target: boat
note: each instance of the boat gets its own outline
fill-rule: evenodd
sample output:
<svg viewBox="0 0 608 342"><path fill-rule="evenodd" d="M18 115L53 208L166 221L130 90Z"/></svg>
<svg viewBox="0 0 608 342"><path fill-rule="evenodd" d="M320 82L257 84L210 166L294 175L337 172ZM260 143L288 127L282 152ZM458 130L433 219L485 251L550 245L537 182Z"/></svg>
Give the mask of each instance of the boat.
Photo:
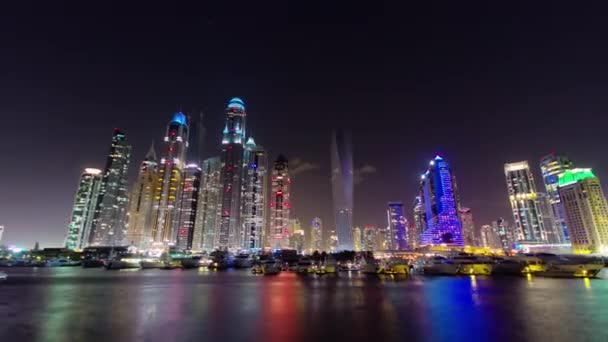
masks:
<svg viewBox="0 0 608 342"><path fill-rule="evenodd" d="M281 271L281 266L274 260L266 260L262 265L262 271L264 275L278 275Z"/></svg>
<svg viewBox="0 0 608 342"><path fill-rule="evenodd" d="M161 268L160 266L161 271L162 270L172 270L180 268L181 264L179 264L179 265L174 262L164 262Z"/></svg>
<svg viewBox="0 0 608 342"><path fill-rule="evenodd" d="M78 261L75 261L64 258L60 258L56 259L52 259L47 261L46 264L47 267L63 267L76 266L80 266L82 262Z"/></svg>
<svg viewBox="0 0 608 342"><path fill-rule="evenodd" d="M201 258L199 256L198 258L194 257L195 258L187 258L181 259L181 266L185 269L189 269L198 268L202 265L200 263Z"/></svg>
<svg viewBox="0 0 608 342"><path fill-rule="evenodd" d="M454 275L458 274L460 266L449 259L441 256L433 256L422 260L422 264L419 266L419 270L426 275Z"/></svg>
<svg viewBox="0 0 608 342"><path fill-rule="evenodd" d="M5 272L1 271L0 272L0 280L7 279L8 276Z"/></svg>
<svg viewBox="0 0 608 342"><path fill-rule="evenodd" d="M237 255L234 257L234 268L248 268L252 267L253 263L253 259L250 254L246 253L242 253Z"/></svg>
<svg viewBox="0 0 608 342"><path fill-rule="evenodd" d="M111 270L127 269L131 269L140 268L141 267L140 263L141 259L123 258L121 259L111 259L106 261L104 265L106 269Z"/></svg>
<svg viewBox="0 0 608 342"><path fill-rule="evenodd" d="M509 258L495 258L492 267L492 275L521 275L523 272L525 266L522 262Z"/></svg>
<svg viewBox="0 0 608 342"><path fill-rule="evenodd" d="M352 262L346 262L348 263L341 264L338 269L339 271L350 272L357 272L361 270L361 268L360 264Z"/></svg>
<svg viewBox="0 0 608 342"><path fill-rule="evenodd" d="M390 260L381 267L379 271L381 274L396 275L410 275L410 266L408 262L400 259L395 260Z"/></svg>
<svg viewBox="0 0 608 342"><path fill-rule="evenodd" d="M92 268L103 267L104 265L104 264L103 260L97 259L86 259L82 260L82 267L85 268Z"/></svg>
<svg viewBox="0 0 608 342"><path fill-rule="evenodd" d="M164 264L161 260L155 259L145 259L140 261L140 267L143 269L158 269L163 267L165 265Z"/></svg>
<svg viewBox="0 0 608 342"><path fill-rule="evenodd" d="M298 262L297 266L296 271L299 274L306 274L313 273L314 271L313 265L311 259L307 257L302 257Z"/></svg>
<svg viewBox="0 0 608 342"><path fill-rule="evenodd" d="M564 255L559 255L548 253L529 253L516 256L525 266L523 272L546 277L571 278L592 278L597 276L604 266L604 262L601 258L590 256Z"/></svg>
<svg viewBox="0 0 608 342"><path fill-rule="evenodd" d="M449 259L455 264L458 265L458 274L467 275L492 275L492 261L488 259L474 255L460 254Z"/></svg>
<svg viewBox="0 0 608 342"><path fill-rule="evenodd" d="M262 274L264 273L261 265L254 265L251 270L252 273L255 274Z"/></svg>
<svg viewBox="0 0 608 342"><path fill-rule="evenodd" d="M380 273L382 269L380 265L373 260L371 262L365 259L362 259L360 263L361 264L361 268L360 273L365 274L375 275Z"/></svg>

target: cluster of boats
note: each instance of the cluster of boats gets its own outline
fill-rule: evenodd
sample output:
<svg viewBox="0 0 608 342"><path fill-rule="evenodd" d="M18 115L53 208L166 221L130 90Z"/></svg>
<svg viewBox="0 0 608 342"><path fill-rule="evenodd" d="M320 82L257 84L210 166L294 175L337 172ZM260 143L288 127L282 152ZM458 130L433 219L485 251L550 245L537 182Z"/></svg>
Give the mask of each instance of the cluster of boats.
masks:
<svg viewBox="0 0 608 342"><path fill-rule="evenodd" d="M595 278L605 265L604 261L600 258L576 256L565 256L546 253L532 253L508 257L492 257L461 254L450 257L435 256L418 259L414 265L414 270L422 274L435 275L512 275L533 274L538 276L572 278L583 277Z"/></svg>

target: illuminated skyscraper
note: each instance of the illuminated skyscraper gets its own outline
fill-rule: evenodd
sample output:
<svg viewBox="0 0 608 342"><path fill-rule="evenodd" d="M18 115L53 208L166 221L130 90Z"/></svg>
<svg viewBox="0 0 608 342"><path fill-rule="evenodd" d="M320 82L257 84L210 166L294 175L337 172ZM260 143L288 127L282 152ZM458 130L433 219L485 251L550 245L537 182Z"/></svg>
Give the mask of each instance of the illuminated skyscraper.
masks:
<svg viewBox="0 0 608 342"><path fill-rule="evenodd" d="M459 213L461 221L463 232L463 237L465 245L470 246L476 246L475 228L474 221L471 209L463 207L459 209Z"/></svg>
<svg viewBox="0 0 608 342"><path fill-rule="evenodd" d="M560 199L563 205L566 223L570 232L570 239L572 244L572 248L575 253L597 253L606 254L608 251L608 206L599 180L593 173L591 169L585 168L577 168L566 171L560 175L558 183L559 187Z"/></svg>
<svg viewBox="0 0 608 342"><path fill-rule="evenodd" d="M243 228L243 249L252 250L259 250L263 248L264 240L264 230L266 226L266 221L267 213L266 209L267 201L267 190L268 186L267 181L268 177L267 172L267 155L262 146L256 145L252 137L249 137L246 144L246 167L244 171L244 189L242 201L243 210L242 214Z"/></svg>
<svg viewBox="0 0 608 342"><path fill-rule="evenodd" d="M289 245L291 249L297 250L298 246L302 247L304 247L299 244L303 244L303 240L299 240L300 237L296 237L294 241L294 235L296 231L302 231L303 235L303 231L301 227L301 224L298 218L294 218L289 220L289 226L288 224L290 234L289 239ZM304 236L302 235L301 239L304 239Z"/></svg>
<svg viewBox="0 0 608 342"><path fill-rule="evenodd" d="M182 250L191 250L193 246L194 233L196 225L202 223L197 216L198 212L198 203L200 196L200 190L202 171L200 167L196 164L188 164L184 169L182 173L182 186L181 197L178 202L180 206L177 233L176 246Z"/></svg>
<svg viewBox="0 0 608 342"><path fill-rule="evenodd" d="M451 246L463 246L464 242L462 234L462 228L460 220L458 216L458 196L456 186L455 178L447 162L441 156L436 156L429 164L429 169L421 177L420 199L424 209L426 222L426 230L422 232L421 241L421 245L439 245L443 244Z"/></svg>
<svg viewBox="0 0 608 342"><path fill-rule="evenodd" d="M338 239L338 245L337 250L353 250L353 235L352 228L354 175L352 149L350 134L343 131L337 131L333 133L331 148L331 176L333 199L333 206L335 218L335 222Z"/></svg>
<svg viewBox="0 0 608 342"><path fill-rule="evenodd" d="M560 200L558 185L559 176L573 168L573 163L566 157L553 153L541 158L540 165L542 175L551 209L551 213L554 221L552 229L553 233L553 242L558 243L565 243L570 242L568 228L565 221L565 215L563 207ZM544 227L548 230L551 227Z"/></svg>
<svg viewBox="0 0 608 342"><path fill-rule="evenodd" d="M140 166L138 176L132 191L130 203L128 228L127 239L127 243L141 249L148 249L152 241L152 208L154 200L154 194L156 187L158 165L154 146L151 146L144 160Z"/></svg>
<svg viewBox="0 0 608 342"><path fill-rule="evenodd" d="M91 168L86 168L82 174L79 181L79 185L76 193L72 213L70 219L65 243L65 247L69 249L83 249L88 243L95 210L98 199L102 176L102 170Z"/></svg>
<svg viewBox="0 0 608 342"><path fill-rule="evenodd" d="M376 230L374 226L369 225L364 227L362 234L362 250L365 251L374 251L377 244L376 237Z"/></svg>
<svg viewBox="0 0 608 342"><path fill-rule="evenodd" d="M426 230L426 214L424 204L420 195L415 198L413 211L414 219L414 223L413 221L414 228L411 232L410 237L408 240L413 242L413 248L417 247L420 243L421 234ZM422 182L421 184L419 194L422 193Z"/></svg>
<svg viewBox="0 0 608 342"><path fill-rule="evenodd" d="M272 183L270 207L270 245L272 249L280 249L289 248L289 230L290 198L290 186L291 182L289 175L288 160L282 155L280 155L274 163L272 174Z"/></svg>
<svg viewBox="0 0 608 342"><path fill-rule="evenodd" d="M538 199L534 180L527 161L511 163L505 164L505 174L510 203L512 208L515 225L513 234L516 241L520 243L539 242L547 242L547 237Z"/></svg>
<svg viewBox="0 0 608 342"><path fill-rule="evenodd" d="M107 158L105 167L102 178L99 194L89 241L93 245L108 245L110 246L121 245L126 235L126 223L128 198L127 189L127 174L130 157L131 147L127 142L125 133L115 128L109 154Z"/></svg>
<svg viewBox="0 0 608 342"><path fill-rule="evenodd" d="M237 250L242 248L243 244L243 239L241 217L241 203L244 160L244 152L246 113L244 103L240 98L234 98L230 100L226 109L226 124L223 133L222 144L221 161L220 182L221 186L220 219L216 232L217 247L224 249Z"/></svg>
<svg viewBox="0 0 608 342"><path fill-rule="evenodd" d="M197 250L201 249L208 252L213 251L218 245L216 238L216 227L219 222L220 186L220 177L221 163L219 157L213 157L204 160L202 164L202 173L201 188L199 200L199 205L193 240L193 249ZM200 222L200 227L197 223Z"/></svg>
<svg viewBox="0 0 608 342"><path fill-rule="evenodd" d="M323 229L322 220L316 216L312 221L311 226L311 249L314 251L324 251L323 236Z"/></svg>
<svg viewBox="0 0 608 342"><path fill-rule="evenodd" d="M480 229L480 239L482 247L499 249L503 247L500 240L491 225L482 225Z"/></svg>
<svg viewBox="0 0 608 342"><path fill-rule="evenodd" d="M492 222L492 228L493 234L492 239L492 245L498 246L504 250L510 251L514 246L514 239L512 234L512 230L508 227L508 222L502 218L500 218L497 220ZM497 238L499 243L494 242Z"/></svg>
<svg viewBox="0 0 608 342"><path fill-rule="evenodd" d="M173 116L167 127L161 152L161 158L159 166L153 206L152 225L152 238L156 244L170 244L176 241L178 225L179 225L179 212L183 177L183 173L189 138L189 130L186 118L183 113L179 112Z"/></svg>
<svg viewBox="0 0 608 342"><path fill-rule="evenodd" d="M390 245L387 249L400 250L404 250L408 248L407 233L407 227L408 223L404 215L403 206L403 202L389 202L387 212L388 227L389 231L390 241L389 240Z"/></svg>
<svg viewBox="0 0 608 342"><path fill-rule="evenodd" d="M353 237L354 251L356 251L358 252L362 250L362 232L361 228L357 227L356 226L353 230Z"/></svg>

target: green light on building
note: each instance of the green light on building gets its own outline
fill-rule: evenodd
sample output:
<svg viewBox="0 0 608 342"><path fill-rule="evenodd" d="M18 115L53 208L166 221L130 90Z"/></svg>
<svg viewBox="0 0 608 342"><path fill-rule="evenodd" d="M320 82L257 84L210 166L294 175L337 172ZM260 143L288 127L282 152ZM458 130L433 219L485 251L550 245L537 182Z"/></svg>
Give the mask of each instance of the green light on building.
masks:
<svg viewBox="0 0 608 342"><path fill-rule="evenodd" d="M595 178L595 176L590 168L576 168L574 169L568 170L559 176L558 186L562 187L568 185L590 178Z"/></svg>

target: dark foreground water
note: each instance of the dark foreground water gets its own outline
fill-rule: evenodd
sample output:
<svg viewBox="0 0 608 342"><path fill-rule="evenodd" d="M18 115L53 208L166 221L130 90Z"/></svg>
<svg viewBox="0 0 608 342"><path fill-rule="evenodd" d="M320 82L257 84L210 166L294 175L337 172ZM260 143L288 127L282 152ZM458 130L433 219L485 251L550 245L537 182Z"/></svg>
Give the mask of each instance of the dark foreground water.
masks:
<svg viewBox="0 0 608 342"><path fill-rule="evenodd" d="M206 270L140 270L108 271L100 269L62 268L3 268L10 278L0 282L0 341L87 341L272 341L463 341L608 341L608 279L485 278L479 277L432 277L415 276L405 279L343 274L338 276L304 277L285 272L278 276L256 276L244 271L211 272ZM605 269L602 276L608 278Z"/></svg>

